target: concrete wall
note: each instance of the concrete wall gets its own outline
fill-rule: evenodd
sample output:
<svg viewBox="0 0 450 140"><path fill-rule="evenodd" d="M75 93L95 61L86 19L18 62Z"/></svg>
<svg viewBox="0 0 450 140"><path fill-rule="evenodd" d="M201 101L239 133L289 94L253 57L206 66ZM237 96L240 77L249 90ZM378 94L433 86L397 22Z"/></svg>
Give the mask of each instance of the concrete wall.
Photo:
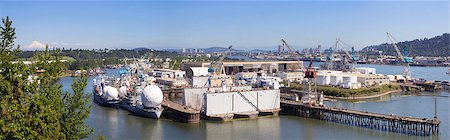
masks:
<svg viewBox="0 0 450 140"><path fill-rule="evenodd" d="M259 110L267 110L276 109L280 108L280 90L262 90L260 91L253 91L241 92L244 97L248 99L247 101L240 95L236 92L219 93L213 94L206 94L205 109L205 113L208 115L226 114L235 113L245 112L258 111L250 104L254 104ZM249 101L252 102L251 103L247 102Z"/></svg>
<svg viewBox="0 0 450 140"><path fill-rule="evenodd" d="M216 93L203 94L206 92L206 88L184 89L184 105L199 110L204 111L208 115L212 115L225 114L246 112L257 111L248 101L249 101L254 105L260 110L276 109L280 108L280 90L266 90L248 91L252 88L249 86L244 86L238 87L232 89L238 90L236 89L245 90L240 93L249 100L247 101L240 95L236 92ZM210 90L221 90L221 88L213 88ZM206 95L206 98L203 97Z"/></svg>
<svg viewBox="0 0 450 140"><path fill-rule="evenodd" d="M232 104L233 106L233 112L245 112L256 111L256 109L250 104L240 95L236 92L232 93L234 98L233 98L234 100ZM257 106L257 93L255 92L241 92L242 95L250 101L253 105Z"/></svg>
<svg viewBox="0 0 450 140"><path fill-rule="evenodd" d="M183 90L184 96L183 104L187 106L197 110L201 110L205 108L202 108L204 99L204 94L207 90L207 88L187 88ZM252 89L252 87L250 86L229 86L228 88L227 86L227 91L248 91ZM209 91L215 91L222 92L222 87L214 87L209 89L211 90Z"/></svg>
<svg viewBox="0 0 450 140"><path fill-rule="evenodd" d="M233 94L216 93L214 94L207 94L207 95L204 108L206 115L212 115L223 114L232 113L233 111Z"/></svg>

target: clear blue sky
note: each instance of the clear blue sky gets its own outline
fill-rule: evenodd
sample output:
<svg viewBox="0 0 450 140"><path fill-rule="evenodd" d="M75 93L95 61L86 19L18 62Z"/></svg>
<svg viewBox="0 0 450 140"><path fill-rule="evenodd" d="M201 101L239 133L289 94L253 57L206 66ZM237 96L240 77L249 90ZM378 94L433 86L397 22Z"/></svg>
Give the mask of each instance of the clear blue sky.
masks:
<svg viewBox="0 0 450 140"><path fill-rule="evenodd" d="M20 1L0 0L0 17L11 17L17 30L17 42L26 48L33 42L43 43L47 43L55 47L76 48L125 48L146 47L158 49L171 48L197 48L234 45L236 49L270 49L275 50L282 37L297 49L308 47L314 47L320 44L325 47L331 47L336 38L340 38L348 44L353 45L358 49L371 45L386 43L386 31L391 32L399 41L436 36L449 32L449 1L352 1L285 1L281 2L273 1L220 2L202 1L189 2L185 1L135 1L131 2L119 1L74 1L70 2L58 1Z"/></svg>

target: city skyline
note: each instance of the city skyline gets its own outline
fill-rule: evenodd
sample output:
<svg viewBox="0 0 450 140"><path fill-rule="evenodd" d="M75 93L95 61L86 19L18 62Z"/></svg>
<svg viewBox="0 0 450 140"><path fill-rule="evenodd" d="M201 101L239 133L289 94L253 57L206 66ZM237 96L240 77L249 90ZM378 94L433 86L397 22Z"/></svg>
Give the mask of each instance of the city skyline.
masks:
<svg viewBox="0 0 450 140"><path fill-rule="evenodd" d="M285 1L281 2L265 1L228 2L186 1L134 1L130 2L120 1L98 1L94 2L82 1L63 2L59 1L7 1L0 1L0 14L2 18L8 16L14 21L13 26L17 28L17 39L16 44L20 44L24 50L40 49L46 43L51 47L93 49L106 48L132 48L145 47L155 49L168 49L222 47L233 45L236 49L243 50L261 49L266 50L276 50L281 43L280 38L284 39L297 50L322 45L323 50L334 45L335 38L339 38L358 49L371 45L387 43L385 32L390 32L400 41L429 38L449 32L449 1L441 1L321 1L317 2L307 1Z"/></svg>

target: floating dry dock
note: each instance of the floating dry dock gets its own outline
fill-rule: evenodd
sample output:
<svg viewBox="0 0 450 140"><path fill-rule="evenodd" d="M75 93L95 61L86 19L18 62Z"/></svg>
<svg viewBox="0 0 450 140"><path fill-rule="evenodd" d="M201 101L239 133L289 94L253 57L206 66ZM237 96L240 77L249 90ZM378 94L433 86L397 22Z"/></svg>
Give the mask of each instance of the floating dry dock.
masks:
<svg viewBox="0 0 450 140"><path fill-rule="evenodd" d="M184 106L168 100L164 100L161 104L165 109L163 112L163 116L164 116L173 120L183 122L192 123L196 123L200 122L200 111Z"/></svg>
<svg viewBox="0 0 450 140"><path fill-rule="evenodd" d="M436 119L417 118L396 116L394 115L389 115L358 111L339 108L330 107L308 106L295 101L281 99L282 114L289 114L307 118L312 118L332 122L355 126L368 128L380 130L385 131L394 132L412 135L423 136L427 136L439 134L439 127L440 121Z"/></svg>

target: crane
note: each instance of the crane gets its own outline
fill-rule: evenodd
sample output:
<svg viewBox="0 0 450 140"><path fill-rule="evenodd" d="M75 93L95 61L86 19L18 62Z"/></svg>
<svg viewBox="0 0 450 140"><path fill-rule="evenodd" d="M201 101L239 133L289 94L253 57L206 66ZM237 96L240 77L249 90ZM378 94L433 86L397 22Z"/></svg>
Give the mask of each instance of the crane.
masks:
<svg viewBox="0 0 450 140"><path fill-rule="evenodd" d="M289 46L287 42L283 39L281 39L282 43L282 46L286 48L288 48L288 54L292 55L293 54L295 53L295 50Z"/></svg>
<svg viewBox="0 0 450 140"><path fill-rule="evenodd" d="M351 45L348 45L341 40L342 39L337 38L336 41L337 39L337 44L339 44L339 45L336 46L339 46L340 45L345 54L346 54L347 57L351 59L351 62L352 64L350 69L353 70L355 67L358 60L359 62L359 58L360 57L356 56L356 53L353 46L352 48L351 46L352 53L352 54L349 53L344 46L349 46ZM344 59L343 61L345 61Z"/></svg>
<svg viewBox="0 0 450 140"><path fill-rule="evenodd" d="M394 48L395 49L398 56L399 62L400 60L402 67L403 65L403 70L402 74L405 78L405 82L407 82L409 77L411 76L411 73L409 63L413 62L411 61L413 60L409 57L405 57L401 52L396 44L396 42L393 36L388 32L387 31L387 36L391 42ZM406 50L405 48L404 50Z"/></svg>
<svg viewBox="0 0 450 140"><path fill-rule="evenodd" d="M211 72L216 75L223 74L225 73L225 71L223 67L223 61L231 51L232 46L229 46L227 50L220 55L222 55L219 59L219 60L212 62L211 63L209 67L208 71Z"/></svg>

